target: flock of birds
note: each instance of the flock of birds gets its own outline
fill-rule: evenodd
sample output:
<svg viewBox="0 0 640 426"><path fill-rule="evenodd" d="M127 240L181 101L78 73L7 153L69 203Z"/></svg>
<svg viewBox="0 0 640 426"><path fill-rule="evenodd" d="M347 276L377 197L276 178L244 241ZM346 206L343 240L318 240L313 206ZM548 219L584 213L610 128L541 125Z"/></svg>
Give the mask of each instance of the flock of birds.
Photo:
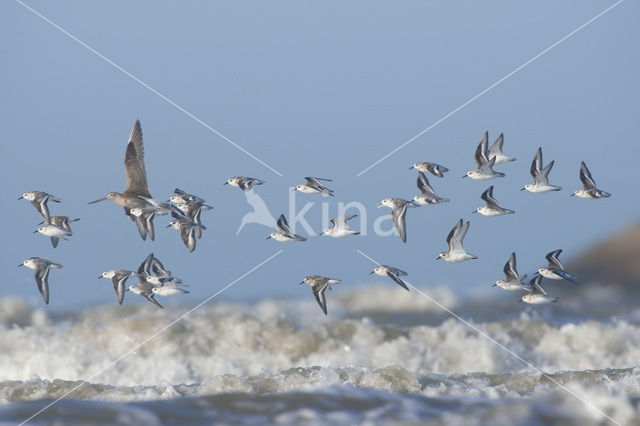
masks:
<svg viewBox="0 0 640 426"><path fill-rule="evenodd" d="M141 238L155 240L154 217L170 214L172 218L168 226L180 231L183 243L189 252L193 252L206 227L201 222L201 211L213 209L204 199L176 188L166 203L153 199L148 188L144 158L144 149L140 122L136 121L127 145L124 164L127 184L123 193L111 192L89 204L110 200L124 208L125 213L136 225ZM155 296L170 296L188 293L182 280L172 275L151 252L136 270L114 269L103 272L98 278L111 279L118 303L122 305L126 291L134 292L162 309ZM543 278L568 281L577 284L576 275L565 270L559 259L562 250L558 249L547 254L548 267L539 269L529 283L525 283L526 275L519 276L516 267L516 256L513 252L504 267L505 279L496 281L494 285L508 291L526 291L519 301L534 304L556 302L558 298L548 295L541 284ZM394 227L402 241L406 242L406 213L408 208L444 203L450 200L437 195L427 179L426 173L442 178L450 169L436 163L418 162L409 167L418 171L417 186L421 193L410 200L399 198L384 198L377 205L389 207ZM30 200L43 220L35 231L49 237L54 248L63 240L72 235L70 224L80 219L66 216L50 216L48 202L61 203L61 199L42 191L25 192L19 199ZM476 169L468 171L464 176L476 180L485 180L506 176L494 170L494 166L516 160L502 153L504 140L502 133L489 148L487 131L475 150ZM464 250L463 242L471 224L460 219L450 231L446 240L449 249L435 258L455 263L478 258ZM554 160L543 167L542 149L538 148L530 167L533 183L527 184L521 189L534 193L546 193L563 189L548 182ZM38 257L32 257L19 264L35 270L36 283L45 303L49 304L49 289L48 278L51 268L61 269L63 265ZM313 275L305 278L300 284L308 284L322 311L327 314L325 291L342 280L319 275ZM583 187L571 194L586 199L610 198L610 193L598 189L586 164L582 161L579 174ZM493 195L494 186L490 186L480 197L486 204L473 211L489 217L516 213L500 205ZM324 229L321 234L337 238L349 237L360 233L349 228L348 221L358 215L332 218L330 228ZM332 180L315 177L305 177L306 183L298 185L291 190L333 197L333 191L324 185ZM293 233L283 214L277 220L277 230L266 238L282 242L306 242L306 237ZM408 273L391 266L379 265L370 273L389 278L409 292L409 287L402 277ZM265 184L262 180L249 177L231 177L224 183L249 192L254 186ZM126 287L126 281L132 277L137 277L140 283Z"/></svg>

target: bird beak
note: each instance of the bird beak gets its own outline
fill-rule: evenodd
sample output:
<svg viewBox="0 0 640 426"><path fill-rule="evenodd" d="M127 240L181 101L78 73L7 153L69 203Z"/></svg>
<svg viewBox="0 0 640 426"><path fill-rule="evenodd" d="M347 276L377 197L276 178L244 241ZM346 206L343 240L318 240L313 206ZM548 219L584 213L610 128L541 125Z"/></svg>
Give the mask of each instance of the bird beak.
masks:
<svg viewBox="0 0 640 426"><path fill-rule="evenodd" d="M495 283L491 286L494 287L498 285Z"/></svg>
<svg viewBox="0 0 640 426"><path fill-rule="evenodd" d="M271 238L271 235L270 235L265 239L267 240Z"/></svg>
<svg viewBox="0 0 640 426"><path fill-rule="evenodd" d="M521 298L518 302L518 303L523 302L523 301Z"/></svg>
<svg viewBox="0 0 640 426"><path fill-rule="evenodd" d="M228 184L228 182L225 182L223 185L223 186Z"/></svg>
<svg viewBox="0 0 640 426"><path fill-rule="evenodd" d="M22 263L18 265L18 267L23 266L25 265Z"/></svg>
<svg viewBox="0 0 640 426"><path fill-rule="evenodd" d="M20 196L18 199L18 200L23 199L23 196Z"/></svg>
<svg viewBox="0 0 640 426"><path fill-rule="evenodd" d="M415 166L411 166L410 168L409 166L409 170L413 169L414 167Z"/></svg>
<svg viewBox="0 0 640 426"><path fill-rule="evenodd" d="M97 279L101 279L102 277L102 275L101 275L97 277Z"/></svg>
<svg viewBox="0 0 640 426"><path fill-rule="evenodd" d="M368 274L373 274L375 272L373 271L372 271Z"/></svg>
<svg viewBox="0 0 640 426"><path fill-rule="evenodd" d="M464 178L468 177L469 176L465 175L463 176L461 177Z"/></svg>
<svg viewBox="0 0 640 426"><path fill-rule="evenodd" d="M305 283L304 281L300 283L298 284L301 285Z"/></svg>
<svg viewBox="0 0 640 426"><path fill-rule="evenodd" d="M292 192L297 190L295 189L297 188L294 188L293 187Z"/></svg>
<svg viewBox="0 0 640 426"><path fill-rule="evenodd" d="M168 227L167 228L171 227L171 224L170 224L166 226Z"/></svg>
<svg viewBox="0 0 640 426"><path fill-rule="evenodd" d="M574 193L569 196L571 197L575 195L576 194Z"/></svg>
<svg viewBox="0 0 640 426"><path fill-rule="evenodd" d="M101 198L97 200L90 202L87 204L92 204L103 201L107 199L108 198L104 197L102 198Z"/></svg>
<svg viewBox="0 0 640 426"><path fill-rule="evenodd" d="M442 258L439 256L435 259L438 260Z"/></svg>
<svg viewBox="0 0 640 426"><path fill-rule="evenodd" d="M37 233L38 231L39 230L35 230L34 232L33 230L33 233Z"/></svg>
<svg viewBox="0 0 640 426"><path fill-rule="evenodd" d="M376 206L381 206L382 204L380 201L379 204L378 202Z"/></svg>
<svg viewBox="0 0 640 426"><path fill-rule="evenodd" d="M472 212L472 214L477 213L477 210L476 210Z"/></svg>
<svg viewBox="0 0 640 426"><path fill-rule="evenodd" d="M519 190L522 191L526 189L526 187L525 189L524 187Z"/></svg>

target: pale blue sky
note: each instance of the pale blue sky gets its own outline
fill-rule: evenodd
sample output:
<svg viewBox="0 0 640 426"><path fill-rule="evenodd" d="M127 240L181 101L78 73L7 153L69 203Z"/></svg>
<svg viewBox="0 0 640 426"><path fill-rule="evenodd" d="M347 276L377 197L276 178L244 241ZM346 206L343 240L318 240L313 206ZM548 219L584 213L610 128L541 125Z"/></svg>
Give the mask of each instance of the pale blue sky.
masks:
<svg viewBox="0 0 640 426"><path fill-rule="evenodd" d="M116 303L110 283L96 278L104 269L134 268L152 251L176 274L191 284L191 294L175 301L195 304L279 250L286 251L224 293L225 298L307 296L308 289L296 286L305 275L321 274L344 279L343 290L370 282L370 263L354 251L358 248L381 262L409 271L409 280L420 287L450 285L457 289L489 291L511 251L515 249L522 274L538 267L548 250L565 248L564 260L638 217L640 207L636 177L640 107L638 2L627 1L362 176L355 176L359 171L611 5L608 1L370 2L112 2L106 3L30 1L29 5L284 174L279 177L18 4L7 0L0 5L0 113L3 134L0 177L3 182L0 263L4 276L0 297L16 295L42 305L31 271L15 266L26 257L43 256L66 266L51 273L51 308L70 308L79 303ZM221 184L230 176L249 175L268 182L257 189L275 215L288 212L288 189L309 175L334 179L333 213L337 202L359 201L370 207L369 220L388 211L374 208L383 197L416 195L416 172L407 170L414 161L435 161L452 169L444 179L428 177L437 191L452 200L448 205L409 210L407 245L397 237L364 237L337 240L319 237L291 246L265 239L270 229L251 224L235 237L241 217L250 210L241 191ZM137 117L142 123L150 190L155 198L166 199L176 187L196 193L216 207L202 217L208 228L194 253L188 253L166 219L156 219L157 241L144 243L120 208L111 203L86 205L90 201L124 188L123 159L127 138ZM52 213L80 217L71 240L54 249L46 237L32 233L40 219L31 204L16 197L29 190L46 190L65 201L51 206ZM497 167L508 177L483 183L460 178L473 165L473 152L485 129L491 140L505 132L505 152L519 161ZM457 264L434 262L450 229L459 218L472 220L465 246L480 260ZM565 190L540 196L518 190L530 181L529 166L537 147L542 145L545 161L556 161L550 180ZM610 200L593 201L568 197L579 186L578 171L581 159L587 163L600 187L614 194ZM490 219L470 214L481 202L478 196L492 183L496 198L516 215ZM317 201L307 218L320 232L321 198L297 193L298 202ZM147 303L133 294L124 303Z"/></svg>

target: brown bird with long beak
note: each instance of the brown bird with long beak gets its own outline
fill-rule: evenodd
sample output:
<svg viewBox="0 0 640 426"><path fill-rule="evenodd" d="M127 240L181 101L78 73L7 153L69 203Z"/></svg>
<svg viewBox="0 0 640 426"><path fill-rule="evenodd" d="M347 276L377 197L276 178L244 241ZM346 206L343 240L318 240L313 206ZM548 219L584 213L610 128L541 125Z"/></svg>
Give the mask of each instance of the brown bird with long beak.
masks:
<svg viewBox="0 0 640 426"><path fill-rule="evenodd" d="M142 133L139 120L137 120L131 133L126 150L124 165L126 176L126 184L124 193L110 192L104 197L89 203L91 204L106 200L111 200L118 205L124 207L125 213L131 220L135 222L136 218L130 211L134 208L143 208L151 206L146 200L140 197L152 198L148 188L144 159L144 150Z"/></svg>

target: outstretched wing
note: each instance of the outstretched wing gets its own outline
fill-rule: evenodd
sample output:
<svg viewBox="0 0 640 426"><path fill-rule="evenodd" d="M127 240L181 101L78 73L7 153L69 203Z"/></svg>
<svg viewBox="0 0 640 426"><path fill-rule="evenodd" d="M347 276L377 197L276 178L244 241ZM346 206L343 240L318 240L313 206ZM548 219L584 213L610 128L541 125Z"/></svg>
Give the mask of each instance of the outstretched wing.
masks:
<svg viewBox="0 0 640 426"><path fill-rule="evenodd" d="M124 166L126 175L126 181L125 192L141 195L147 197L152 197L148 190L147 180L144 159L144 151L142 133L139 120L137 120L131 133L128 144L126 149Z"/></svg>
<svg viewBox="0 0 640 426"><path fill-rule="evenodd" d="M530 283L530 284L532 288L532 292L535 293L541 294L547 296L547 292L543 289L541 285L542 277L541 275L538 275L532 279Z"/></svg>
<svg viewBox="0 0 640 426"><path fill-rule="evenodd" d="M504 140L504 135L505 134L501 133L491 146L489 149L489 157L495 156L502 153L503 146Z"/></svg>
<svg viewBox="0 0 640 426"><path fill-rule="evenodd" d="M592 177L590 172L587 167L583 160L581 163L580 173L579 176L584 188L587 189L594 189L596 188L596 184Z"/></svg>
<svg viewBox="0 0 640 426"><path fill-rule="evenodd" d="M50 269L50 265L48 263L47 265L36 269L35 277L37 286L46 304L49 304L49 290L48 277Z"/></svg>
<svg viewBox="0 0 640 426"><path fill-rule="evenodd" d="M565 270L558 258L561 253L562 253L562 249L558 249L548 253L545 258L548 262L548 268L553 269Z"/></svg>
<svg viewBox="0 0 640 426"><path fill-rule="evenodd" d="M315 284L312 288L313 293L318 303L325 315L327 315L327 309L325 293L328 283L324 281L324 283Z"/></svg>
<svg viewBox="0 0 640 426"><path fill-rule="evenodd" d="M399 235L403 242L406 242L406 222L405 218L407 209L407 204L403 204L402 206L397 207L392 210L392 219L395 227Z"/></svg>
<svg viewBox="0 0 640 426"><path fill-rule="evenodd" d="M280 230L284 233L288 234L292 234L292 232L289 226L285 217L281 214L277 221L277 225Z"/></svg>
<svg viewBox="0 0 640 426"><path fill-rule="evenodd" d="M417 186L423 195L434 196L436 196L435 192L431 186L430 185L426 176L423 172L419 172L418 175L417 182Z"/></svg>
<svg viewBox="0 0 640 426"><path fill-rule="evenodd" d="M446 240L450 251L453 247L453 241L456 234L462 226L463 225L463 221L461 218L454 226L449 233Z"/></svg>
<svg viewBox="0 0 640 426"><path fill-rule="evenodd" d="M500 207L498 202L497 201L493 196L493 185L486 190L486 191L482 193L481 198L486 203L488 207L498 208Z"/></svg>
<svg viewBox="0 0 640 426"><path fill-rule="evenodd" d="M489 161L488 152L488 131L486 131L475 152L475 160L479 169L482 166Z"/></svg>
<svg viewBox="0 0 640 426"><path fill-rule="evenodd" d="M116 274L112 279L113 287L119 304L121 305L123 302L125 294L125 285L126 281L130 275L120 275Z"/></svg>
<svg viewBox="0 0 640 426"><path fill-rule="evenodd" d="M535 180L542 170L542 152L541 147L539 147L535 155L530 168L530 173L531 175L534 179Z"/></svg>
<svg viewBox="0 0 640 426"><path fill-rule="evenodd" d="M387 270L386 275L403 288L408 291L409 291L409 289L405 282L401 279L396 274L391 271Z"/></svg>
<svg viewBox="0 0 640 426"><path fill-rule="evenodd" d="M504 271L506 278L507 281L517 280L518 278L518 274L516 268L516 257L515 252L512 252L512 253L504 267L503 271Z"/></svg>

